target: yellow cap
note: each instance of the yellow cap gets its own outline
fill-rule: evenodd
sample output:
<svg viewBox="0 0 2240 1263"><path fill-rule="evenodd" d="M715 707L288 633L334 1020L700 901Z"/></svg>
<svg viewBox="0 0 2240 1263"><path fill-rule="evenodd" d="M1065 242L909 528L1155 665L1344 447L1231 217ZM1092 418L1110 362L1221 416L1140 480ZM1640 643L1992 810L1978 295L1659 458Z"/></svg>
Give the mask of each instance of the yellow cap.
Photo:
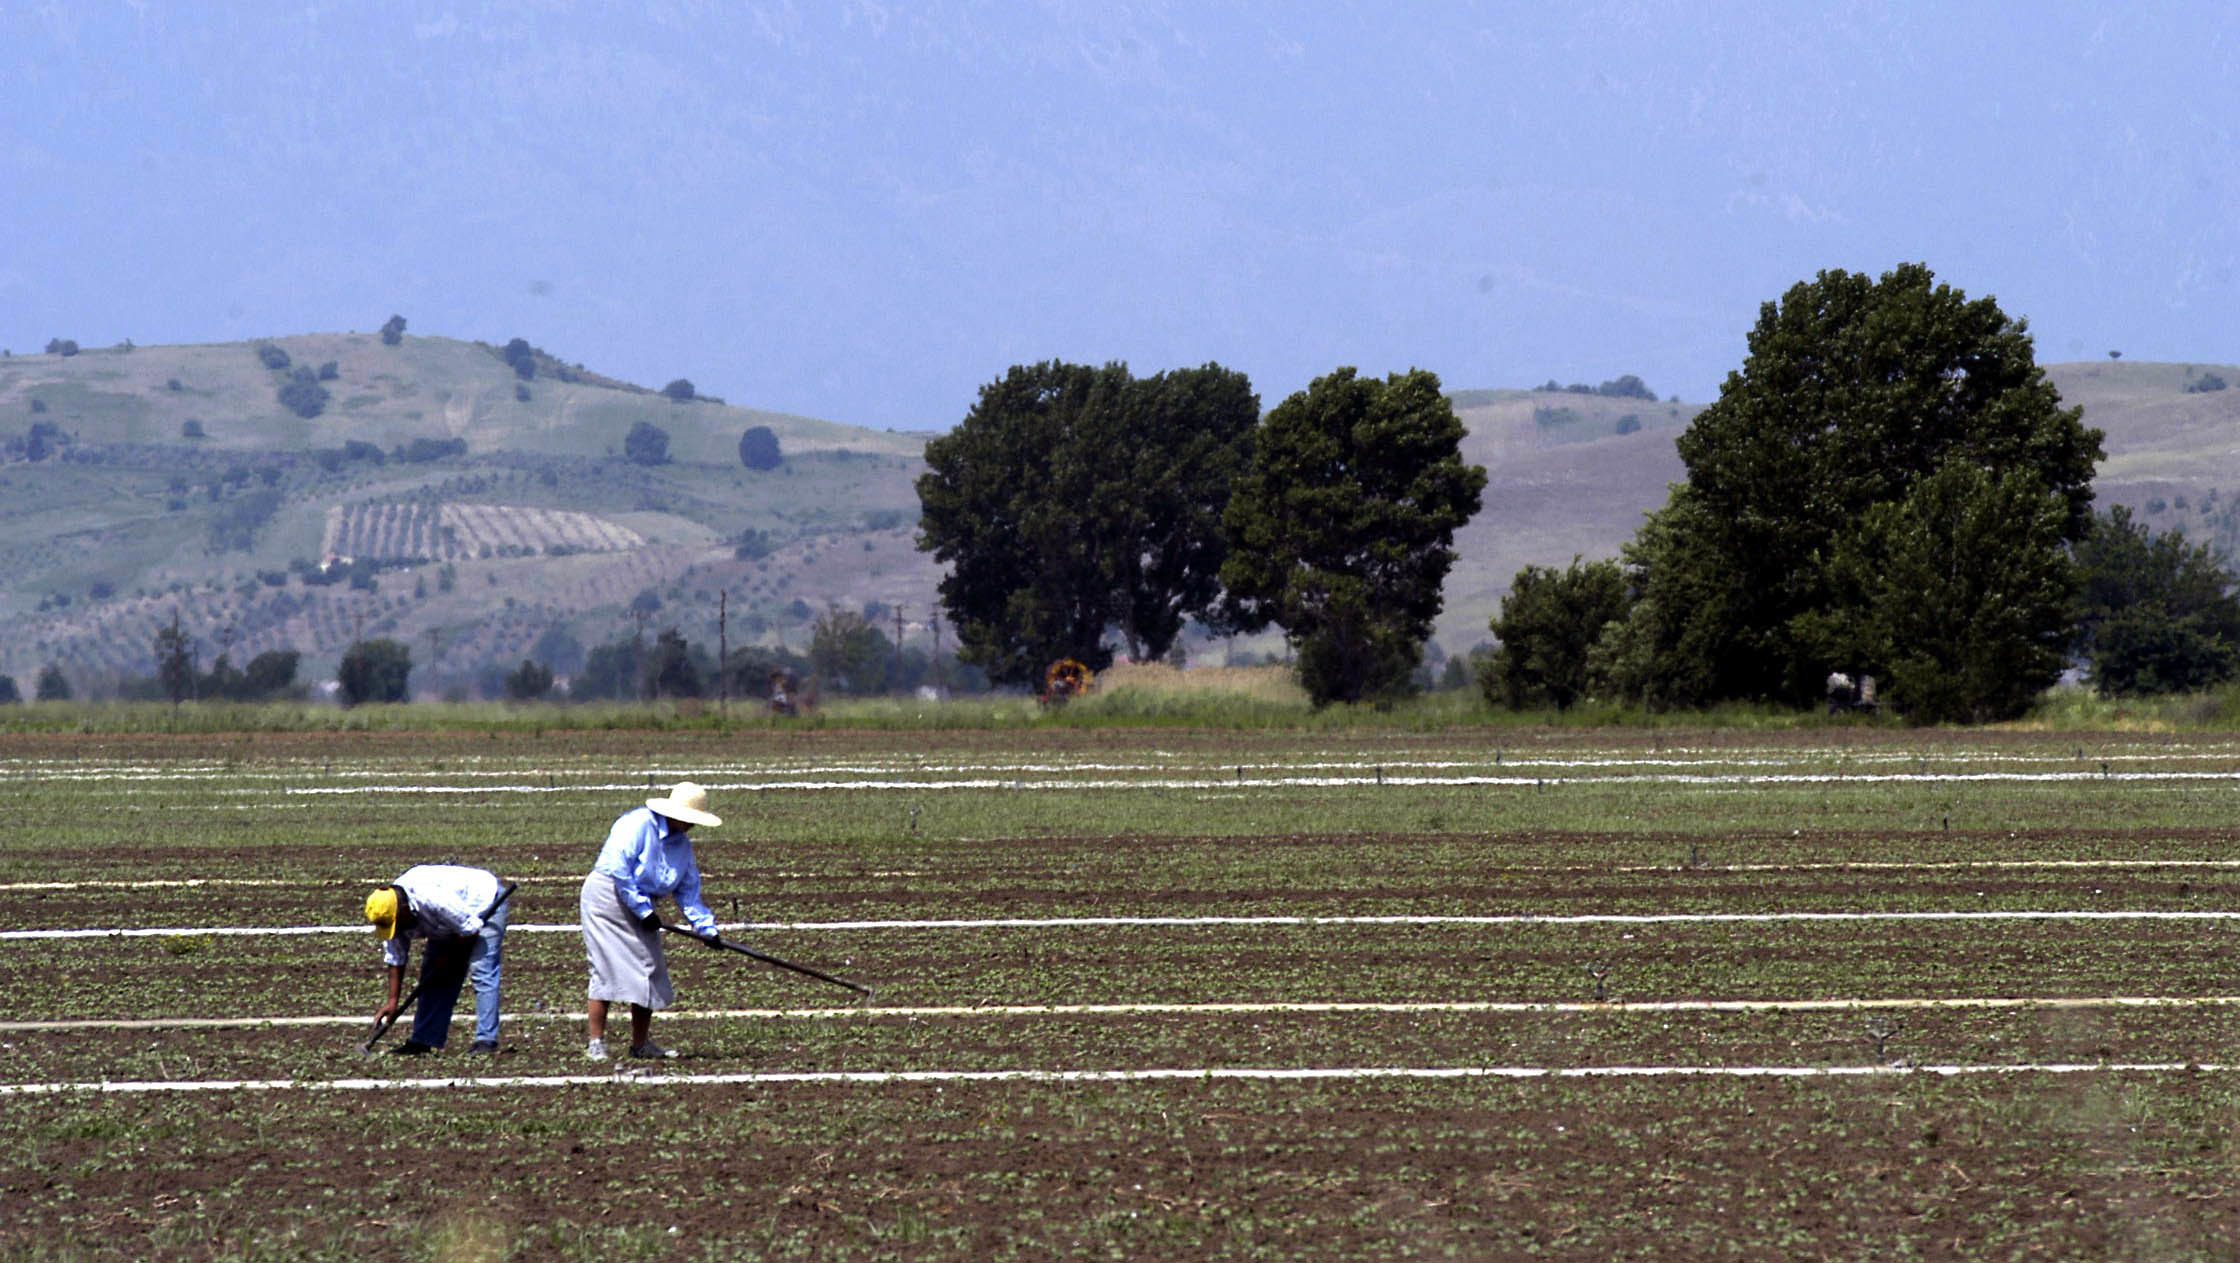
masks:
<svg viewBox="0 0 2240 1263"><path fill-rule="evenodd" d="M386 940L395 937L399 904L398 893L394 887L383 887L368 896L365 906L365 915L379 938Z"/></svg>

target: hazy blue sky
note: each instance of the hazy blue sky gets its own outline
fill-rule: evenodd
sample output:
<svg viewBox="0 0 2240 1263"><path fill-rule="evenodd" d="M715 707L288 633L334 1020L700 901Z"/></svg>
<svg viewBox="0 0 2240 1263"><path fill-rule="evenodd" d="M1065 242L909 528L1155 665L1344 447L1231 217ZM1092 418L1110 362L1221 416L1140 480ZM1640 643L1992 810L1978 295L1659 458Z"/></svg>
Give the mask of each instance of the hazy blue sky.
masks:
<svg viewBox="0 0 2240 1263"><path fill-rule="evenodd" d="M1012 362L1125 359L1139 372L1212 360L1249 372L1267 406L1341 363L1380 373L1420 364L1458 388L1642 375L1659 392L1705 400L1738 362L1759 304L1824 267L1878 272L1909 259L2031 321L2042 357L2234 361L2240 273L2240 12L2232 4L1370 3L959 2L590 4L567 0L339 0L288 4L0 3L0 345L167 343L372 327L399 311L416 332L534 344L650 386L681 375L735 402L879 426L942 428Z"/></svg>

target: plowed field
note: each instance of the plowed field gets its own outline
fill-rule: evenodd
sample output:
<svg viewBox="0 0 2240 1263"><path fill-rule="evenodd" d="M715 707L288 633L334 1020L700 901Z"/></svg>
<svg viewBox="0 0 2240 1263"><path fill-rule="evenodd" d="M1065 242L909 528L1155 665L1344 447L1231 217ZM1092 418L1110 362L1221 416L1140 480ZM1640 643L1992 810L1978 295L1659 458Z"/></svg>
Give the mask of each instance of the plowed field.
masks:
<svg viewBox="0 0 2240 1263"><path fill-rule="evenodd" d="M628 1258L2098 1257L2204 1259L2240 1256L2239 742L1899 732L1818 733L1293 734L1182 733L338 735L174 738L0 737L0 977L11 1000L0 1026L0 1249L7 1257ZM613 816L686 776L707 784L726 825L693 835L726 937L877 988L875 1000L674 939L678 1002L654 1027L682 1056L666 1063L585 1062L575 892ZM477 863L519 881L505 952L505 1050L467 1055L470 1005L439 1057L360 1056L381 984L363 896L415 862Z"/></svg>

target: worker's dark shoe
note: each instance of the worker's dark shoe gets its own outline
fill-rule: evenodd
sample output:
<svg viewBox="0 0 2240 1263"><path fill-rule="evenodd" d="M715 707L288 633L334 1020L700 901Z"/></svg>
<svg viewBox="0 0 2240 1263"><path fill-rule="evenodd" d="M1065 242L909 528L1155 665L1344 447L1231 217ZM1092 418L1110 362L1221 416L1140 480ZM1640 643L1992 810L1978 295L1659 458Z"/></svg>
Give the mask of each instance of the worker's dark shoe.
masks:
<svg viewBox="0 0 2240 1263"><path fill-rule="evenodd" d="M438 1051L434 1046L419 1042L410 1040L391 1049L390 1055L413 1057L428 1055Z"/></svg>
<svg viewBox="0 0 2240 1263"><path fill-rule="evenodd" d="M470 1054L496 1055L501 1051L500 1047L496 1042L479 1040L474 1042L468 1050Z"/></svg>
<svg viewBox="0 0 2240 1263"><path fill-rule="evenodd" d="M675 1059L678 1053L650 1041L632 1047L629 1054L632 1058L643 1059Z"/></svg>

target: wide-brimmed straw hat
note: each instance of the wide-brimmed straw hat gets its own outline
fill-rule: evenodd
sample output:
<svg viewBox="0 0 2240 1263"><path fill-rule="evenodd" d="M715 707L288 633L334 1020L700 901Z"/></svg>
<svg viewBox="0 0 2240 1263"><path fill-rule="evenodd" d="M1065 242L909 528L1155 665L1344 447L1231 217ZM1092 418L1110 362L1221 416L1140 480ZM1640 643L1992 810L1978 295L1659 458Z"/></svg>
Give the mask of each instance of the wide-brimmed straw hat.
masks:
<svg viewBox="0 0 2240 1263"><path fill-rule="evenodd" d="M371 893L366 900L365 909L366 919L371 923L378 938L385 940L395 938L400 906L398 891L394 886L385 886Z"/></svg>
<svg viewBox="0 0 2240 1263"><path fill-rule="evenodd" d="M722 819L708 810L708 798L706 790L696 782L678 782L667 797L647 799L645 806L666 817L695 825L712 827L721 826Z"/></svg>

